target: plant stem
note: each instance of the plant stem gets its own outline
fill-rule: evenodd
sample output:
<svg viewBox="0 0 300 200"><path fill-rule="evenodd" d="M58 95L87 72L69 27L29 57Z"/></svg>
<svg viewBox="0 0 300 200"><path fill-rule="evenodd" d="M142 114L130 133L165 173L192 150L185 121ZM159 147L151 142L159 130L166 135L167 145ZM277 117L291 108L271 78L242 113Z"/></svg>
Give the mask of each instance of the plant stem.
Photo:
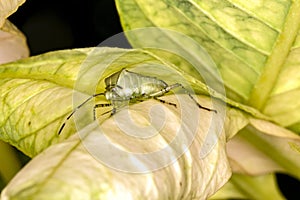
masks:
<svg viewBox="0 0 300 200"><path fill-rule="evenodd" d="M0 140L0 163L1 161L0 169L0 173L5 183L8 183L13 177L21 168L21 164L13 148L8 144Z"/></svg>

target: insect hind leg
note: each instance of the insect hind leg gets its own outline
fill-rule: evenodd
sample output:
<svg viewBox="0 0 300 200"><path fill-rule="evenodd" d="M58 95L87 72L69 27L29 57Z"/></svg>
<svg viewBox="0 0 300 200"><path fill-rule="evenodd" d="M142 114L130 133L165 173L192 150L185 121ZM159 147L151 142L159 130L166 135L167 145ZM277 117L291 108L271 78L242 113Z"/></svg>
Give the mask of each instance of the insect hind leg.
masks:
<svg viewBox="0 0 300 200"><path fill-rule="evenodd" d="M173 103L160 99L156 96L149 96L144 94L144 98L146 99L150 99L151 98L165 104L171 105L175 107L176 109L177 105L174 103ZM158 91L160 92L155 95L162 93L161 92L165 93L163 90L162 91ZM137 100L141 102L145 100L143 99L139 100Z"/></svg>
<svg viewBox="0 0 300 200"><path fill-rule="evenodd" d="M196 104L200 109L202 109L213 112L217 113L217 110L205 107L199 104L195 99L190 93L183 85L179 83L174 83L176 84L170 85L169 86L165 88L165 92L167 92L175 88L179 88L178 87L182 88L185 92Z"/></svg>

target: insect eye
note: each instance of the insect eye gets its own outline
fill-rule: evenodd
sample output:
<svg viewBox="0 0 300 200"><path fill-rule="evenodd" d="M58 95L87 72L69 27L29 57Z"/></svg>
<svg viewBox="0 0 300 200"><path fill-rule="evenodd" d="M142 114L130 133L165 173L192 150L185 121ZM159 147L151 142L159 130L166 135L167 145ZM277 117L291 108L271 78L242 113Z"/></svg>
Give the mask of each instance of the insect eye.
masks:
<svg viewBox="0 0 300 200"><path fill-rule="evenodd" d="M119 89L120 88L113 87L112 89L111 87L110 93L113 95L117 97L120 97L119 93L118 93L117 89Z"/></svg>

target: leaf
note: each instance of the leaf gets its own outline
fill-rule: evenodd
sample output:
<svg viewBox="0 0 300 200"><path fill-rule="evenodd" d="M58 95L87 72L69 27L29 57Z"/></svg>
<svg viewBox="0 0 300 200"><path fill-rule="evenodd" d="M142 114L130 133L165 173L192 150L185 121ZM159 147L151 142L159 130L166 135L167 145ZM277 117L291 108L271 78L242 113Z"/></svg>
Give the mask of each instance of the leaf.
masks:
<svg viewBox="0 0 300 200"><path fill-rule="evenodd" d="M21 164L19 160L18 161L17 156L14 150L11 146L6 143L5 143L2 141L0 141L0 152L1 152L0 156L0 160L4 162L0 165L0 170L1 174L0 179L3 178L3 182L8 183L8 181L12 179L15 174L21 169ZM1 190L3 188L1 187L0 187Z"/></svg>
<svg viewBox="0 0 300 200"><path fill-rule="evenodd" d="M200 75L209 78L210 87L227 97L224 101L235 109L227 109L226 128L225 132L230 140L227 146L229 159L234 172L256 175L278 171L283 171L299 178L299 156L293 147L299 145L299 137L295 133L300 133L299 125L300 115L298 111L299 79L298 71L299 64L298 60L300 13L300 1L279 1L269 0L249 1L223 0L219 1L213 0L172 1L168 0L153 1L127 0L121 1L115 0L118 9L123 27L130 42L133 47L148 47L149 41L166 44L165 40L173 41L181 51L195 52L195 58L199 53L180 39L168 34L161 33L161 37L149 31L155 27L165 30L170 30L189 37L204 48L212 58L216 65L207 65L205 72L201 71ZM169 55L168 59L184 71L190 72L187 68L194 67L194 63L181 62ZM150 34L139 35L137 30L148 30ZM220 73L222 78L214 81L214 75ZM220 91L222 80L226 92ZM213 86L213 82L218 82L218 87Z"/></svg>
<svg viewBox="0 0 300 200"><path fill-rule="evenodd" d="M272 172L284 172L292 175L300 179L299 166L300 168L300 157L299 153L294 151L290 146L290 143L300 145L300 137L287 130L282 130L282 128L268 122L263 121L255 122L257 120L251 119L249 120L252 121L252 126L248 125L243 129L227 143L227 148L228 156L233 172L254 175L260 175ZM270 127L267 128L261 128L262 125ZM266 130L270 130L269 134Z"/></svg>
<svg viewBox="0 0 300 200"><path fill-rule="evenodd" d="M106 120L102 123L100 128L97 123L93 123L83 129L77 134L58 144L52 146L36 157L13 179L1 194L2 199L106 199L205 199L211 195L225 183L230 175L230 171L225 152L225 137L224 132L218 137L216 143L207 156L201 158L199 154L200 150L205 147L205 137L216 132L212 131L218 128L218 124L210 119L219 116L203 110L198 113L201 118L199 125L191 146L185 146L185 142L191 139L192 124L185 124L193 120L189 118L181 118L180 109L159 103L154 100L150 100L130 106L129 112L125 109L119 112L113 117ZM152 137L141 140L127 134L145 134L150 132L129 132L142 127L160 132L154 132ZM163 99L172 102L176 101L176 96L170 95ZM194 102L190 100L183 106L195 107ZM165 147L173 140L177 142L169 149ZM157 126L160 121L165 122L160 130ZM176 157L176 150L183 152L182 156ZM162 164L171 157L172 161L168 165ZM201 102L210 103L206 98L200 98ZM183 128L183 134L177 133L179 127ZM152 156L151 152L159 151L160 153ZM153 166L158 167L154 170L149 171ZM165 151L168 156L163 157ZM182 124L176 122L183 120ZM126 120L122 120L125 114ZM128 120L128 115L132 118Z"/></svg>
<svg viewBox="0 0 300 200"><path fill-rule="evenodd" d="M62 51L55 53L50 53L3 65L0 68L0 83L1 97L0 108L2 112L0 119L0 138L16 147L31 158L52 144L64 139L63 135L60 139L55 133L62 120L62 117L71 110L71 98L72 90L68 88L73 86L80 64L90 50L89 48L84 50Z"/></svg>
<svg viewBox="0 0 300 200"><path fill-rule="evenodd" d="M74 116L76 129L72 119L68 121L61 135L57 135L59 129L72 108L80 104L90 95L104 90L104 79L113 73L123 68L146 75L150 75L164 80L168 83L182 82L186 87L190 86L199 92L207 94L208 90L202 83L188 74L181 73L175 66L145 50L130 50L114 48L96 48L94 49L81 49L57 51L3 65L0 68L1 108L3 115L0 121L1 138L17 147L31 157L36 156L31 163L21 172L15 178L3 193L3 198L10 197L23 198L41 198L45 195L56 199L79 193L85 197L91 194L89 187L98 195L109 194L110 188L133 183L137 186L125 191L132 195L142 195L145 189L136 175L119 173L96 162L90 151L86 151L86 141L90 143L96 152L109 152L108 164L113 165L124 164L120 160L128 156L121 156L112 157L111 149L99 149L104 146L103 139L97 139L101 133L92 131L87 126L91 127L93 121L92 110L94 102L82 107ZM217 109L218 113L211 118L212 113L201 109L201 118L196 118L192 116L181 118L187 120L183 124L192 125L195 119L199 124L198 142L193 142L192 158L188 151L178 160L179 164L168 165L172 170L165 168L155 172L141 176L143 184L147 175L150 187L156 188L160 186L162 181L169 180L169 186L158 192L149 193L150 197L166 194L171 197L175 195L197 196L205 198L211 195L226 182L230 175L225 152L225 140L232 137L239 131L251 123L259 127L261 122L251 122L251 117L264 119L263 115L241 105L239 109L229 107L225 108L222 101L201 96L200 101L202 105ZM112 143L124 150L131 152L150 152L171 142L175 127L179 125L180 110L189 114L200 110L197 108L187 112L190 103L194 104L189 97L182 101L177 93L175 100L171 95L165 96L164 100L172 102L180 101L177 109L164 104L165 113L153 113L149 111L155 103L151 101L147 101L130 106L131 116L122 116L120 111L117 126L113 118L100 117L101 127L106 130L106 135ZM167 129L152 137L147 137L137 142L133 139L123 137L128 135L121 134L121 130L131 127L128 119L133 119L135 123L140 123L144 126L151 124L159 130L161 126ZM159 156L164 159L156 162L129 157L134 160L129 166L153 169L154 164L178 156L178 152L172 151L166 156ZM178 176L191 184L180 189L178 194L171 188L178 187L178 182L174 182L173 176ZM165 122L172 123L167 126L160 118L164 118L167 112L173 118ZM82 140L73 135L77 130L82 130L79 133ZM75 184L90 186L80 190ZM146 132L136 130L132 132L137 134ZM88 166L92 166L94 173L90 172ZM124 195L121 191L113 195ZM213 94L224 99L219 93ZM238 107L238 103L230 102ZM100 116L103 110L99 108ZM179 109L184 105L186 109ZM103 98L98 100L103 103ZM209 132L203 128L209 128ZM184 134L187 138L190 134ZM100 176L99 180L94 178ZM78 167L73 171L74 166ZM61 191L55 193L51 191ZM147 117L150 112L150 118Z"/></svg>
<svg viewBox="0 0 300 200"><path fill-rule="evenodd" d="M229 140L226 146L228 156L233 172L243 174L255 176L256 175L261 175L273 172L284 172L300 179L300 175L299 171L300 165L300 154L292 146L300 145L300 137L291 131L266 120L255 118L252 116L231 108L227 108L226 113L225 127L225 132Z"/></svg>
<svg viewBox="0 0 300 200"><path fill-rule="evenodd" d="M139 198L146 196L160 198L187 197L207 198L226 182L230 174L224 150L225 140L231 138L238 132L249 142L265 154L272 148L272 162L299 178L297 159L284 155L291 150L296 153L289 144L298 144L298 137L283 128L271 123L272 120L294 131L298 131L299 113L295 112L297 105L297 73L291 73L297 65L298 34L300 16L299 11L300 2L250 1L246 3L232 0L228 1L132 1L116 1L125 29L151 26L166 27L188 35L205 47L217 65L213 66L208 59L201 63L206 71L204 78L209 76L209 81L217 80L215 91L208 87L189 70L194 61L188 60L183 61L163 50L128 50L104 48L99 51L79 50L56 52L1 66L0 73L1 102L0 107L5 115L0 117L0 126L1 138L13 144L30 156L35 156L48 147L46 151L35 158L11 183L2 194L2 198L38 198L48 197L65 199L73 195L85 199L94 195L98 198L101 194L128 196ZM200 137L184 155L171 166L143 176L119 173L95 161L82 145L86 142L101 155L111 149L97 150L103 147L103 140L96 139L103 135L93 129L91 109L93 101L87 105L89 112L85 112L84 106L74 117L81 140L75 135L71 136L75 131L73 123L69 120L60 138L56 133L72 108L78 105L88 96L104 90L104 79L122 68L127 68L136 72L157 77L169 83L183 82L198 94L211 95L216 98L200 98L201 103L219 108L225 102L234 108L227 107L227 117L223 111L218 113L219 121L206 112L201 119L208 123L200 123ZM117 127L110 124L113 118L101 121L101 125L107 132L108 138L123 150L148 152L156 147L162 147L173 139L167 134L174 134L172 130L178 122L179 116L176 109L164 105L173 120L167 121L175 123L166 127L166 134L155 135L149 143L123 139ZM145 108L149 109L153 102L147 101L131 106L133 119L145 126L149 124L160 125L162 114L149 119ZM195 58L200 54L193 52L198 48L182 41L178 42L167 34L176 47L182 47L184 53ZM155 163L129 156L132 162L126 163L136 169L151 167ZM108 161L109 165L125 164L120 160L128 157L110 153ZM119 126L128 128L128 114L125 119L119 112ZM227 97L224 96L220 79L214 74L218 69L223 79ZM131 40L132 44L138 46L140 41L154 41L144 36L138 40ZM269 12L257 14L259 9L275 10L280 12ZM219 135L217 130L222 130L223 117L226 117L224 131ZM204 130L210 125L209 120L214 124L210 126L212 133ZM291 82L287 85L286 76L289 72ZM171 149L169 155L177 155L176 150ZM158 163L170 158L161 156ZM61 143L55 144L70 136L72 137ZM81 168L88 169L93 168L91 173ZM147 191L144 187L145 183L149 183ZM144 131L134 131L135 135ZM271 141L279 141L272 146ZM179 151L187 146L180 146ZM71 98L75 101L72 107ZM190 123L180 123L186 126ZM185 103L179 106L189 105ZM173 64L179 63L178 67ZM72 96L73 87L75 91Z"/></svg>
<svg viewBox="0 0 300 200"><path fill-rule="evenodd" d="M12 24L7 20L6 20L3 27L0 30L0 63L4 63L9 62L20 59L20 58L24 58L29 56L29 50L27 45L25 36Z"/></svg>
<svg viewBox="0 0 300 200"><path fill-rule="evenodd" d="M89 153L83 150L84 141L96 141L96 150L103 146L94 133L89 140L83 138L83 145L75 135L66 141L61 142L76 132L72 119L68 121L61 135L57 135L59 129L72 108L76 106L96 91L103 92L105 78L111 74L124 68L146 75L150 75L162 79L169 83L181 82L185 85L207 94L208 90L204 85L201 89L201 82L189 75L180 73L175 66L145 50L131 50L112 48L96 48L94 49L81 49L57 51L6 64L0 67L1 93L1 102L0 107L3 112L0 122L1 138L15 146L31 157L35 157L30 165L21 172L7 188L3 195L15 195L20 198L24 195L29 198L38 198L49 195L66 195L77 194L78 187L72 183L76 180L84 183L88 182L94 190L102 194L102 190L94 178L98 174L104 177L103 183L109 181L105 177L111 174L111 169L101 167L93 159ZM263 116L248 108L241 106L245 111L237 109L228 108L225 115L224 105L222 101L201 97L201 104L207 107L212 107L218 110L217 118L210 119L209 117L212 113L202 110L204 118L200 117L199 140L200 144L194 144L196 149L191 158L187 152L182 159L187 160L188 165L179 161L180 170L170 172L166 170L168 175L161 176L160 174L148 175L155 178L156 182L170 180L170 187L173 188L174 180L159 178L178 176L192 184L196 188L184 188L188 195L195 195L210 196L225 183L230 174L227 164L224 145L226 140L250 123L249 116ZM156 136L154 141L142 140L137 143L131 139L124 139L116 125L110 124L114 119L101 119L102 127L106 127L110 140L129 151L147 151L171 141L174 131L167 131ZM165 117L159 113L153 115L152 119L147 118L151 105L155 105L153 101L147 101L134 105L133 116L119 119L123 128L129 126L128 119L134 119L145 125L153 123L159 126L161 121L159 117L153 121L157 116ZM74 117L77 130L85 129L80 135L90 134L90 130L84 127L92 123L92 102L80 109ZM137 181L137 193L134 188L128 191L132 196L144 191L136 176L125 175L117 184L128 184L125 180ZM151 195L178 195L167 188L158 194L152 192ZM90 166L95 165L94 169L96 174L86 175L90 161ZM188 106L183 111L189 108L188 103L192 100L188 98L177 105ZM134 166L146 166L150 168L155 162L149 162L139 165L133 162ZM174 129L177 121L176 117L181 115L176 114L174 119L168 121L173 123L169 126ZM184 117L191 126L196 117ZM192 170L193 179L181 177L182 173L190 177L189 170ZM166 159L178 155L173 153L160 157ZM81 156L76 157L78 150L83 157L89 161L83 162ZM86 188L81 194L86 195L92 194ZM166 101L175 102L179 99L167 100L172 96L165 96ZM204 130L201 126L209 127L213 134ZM55 185L52 181L52 171L55 175L59 171L58 175L54 179ZM79 169L72 172L71 166L75 166L74 162ZM115 187L114 177L110 177L112 187ZM65 186L67 192L48 192L53 190L62 191ZM117 156L117 160L114 164L122 163ZM61 178L66 179L67 183L61 183ZM149 183L151 187L157 187L162 184L153 185ZM82 171L83 175L78 175L78 170ZM168 111L171 106L165 105ZM198 107L191 112L199 111ZM191 161L193 168L188 167ZM109 160L115 160L110 155ZM211 120L212 124L204 121ZM13 188L20 188L16 192ZM74 105L71 104L73 96ZM72 185L67 181L71 179ZM214 92L216 96L221 95ZM180 108L174 109L178 112ZM41 153L45 148L46 152ZM91 178L83 178L87 176Z"/></svg>
<svg viewBox="0 0 300 200"><path fill-rule="evenodd" d="M139 28L155 27L164 28L178 32L190 37L205 48L215 63L224 83L227 98L255 108L279 124L299 133L300 112L298 112L299 80L298 65L299 49L300 1L278 1L272 0L246 1L232 0L228 1L206 0L178 1L162 0L156 1L126 0L122 1L116 0L116 4L120 15L123 28L127 31ZM140 40L133 40L132 37L128 37L133 46L140 46ZM183 44L180 46L180 41L176 41L182 49L187 49L190 47ZM149 34L146 41L153 35Z"/></svg>
<svg viewBox="0 0 300 200"><path fill-rule="evenodd" d="M2 27L5 22L5 19L17 10L18 7L22 5L25 1L26 0L2 0L0 3L0 27Z"/></svg>
<svg viewBox="0 0 300 200"><path fill-rule="evenodd" d="M48 53L0 66L1 96L2 101L0 107L3 112L0 122L1 138L15 146L31 157L36 155L47 147L62 140L63 136L58 138L56 134L61 125L64 121L67 114L71 112L72 107L75 107L83 102L88 96L98 92L103 92L105 87L104 83L104 79L113 73L118 71L124 68L131 69L135 72L155 77L165 81L170 84L181 83L189 89L194 90L198 93L208 94L208 90L206 86L199 81L188 74L184 74L176 67L162 58L155 56L150 52L143 50L129 50L113 48L95 48L94 50L90 49L67 50ZM248 108L233 102L228 101L251 115L265 119L264 116ZM230 134L235 134L240 128L239 122L236 129L231 125L232 130L228 130L227 137L231 137ZM70 125L66 131L65 138L74 132L74 126ZM89 123L82 119L76 119L77 126L82 122L81 129ZM215 92L212 94L226 101L226 98ZM218 99L212 99L213 104L218 103ZM72 88L74 88L74 93L72 97ZM51 98L51 101L47 101L46 98ZM71 101L73 96L73 106ZM223 115L221 111L218 114ZM89 119L93 119L91 115Z"/></svg>
<svg viewBox="0 0 300 200"><path fill-rule="evenodd" d="M105 87L104 79L123 68L131 69L135 72L145 75L153 76L172 84L179 82L192 92L193 87L198 92L208 93L207 87L196 79L186 74L182 75L175 66L156 56L153 56L151 52L140 50L131 50L112 48L95 48L94 50L90 49L68 50L49 53L12 63L5 64L0 67L0 74L1 102L0 107L3 112L0 121L1 138L20 149L24 153L32 157L36 155L49 146L60 141L74 132L74 126L67 126L65 135L58 138L57 134L60 127L65 120L65 116L69 114L72 108L80 104L91 95L96 92L103 92ZM76 120L77 125L82 124L80 129L88 124L85 120L90 119L88 123L92 123L92 115L87 118ZM217 103L217 99L212 99L213 104ZM74 94L72 94L72 88L74 88ZM73 100L74 105L72 105L72 96Z"/></svg>

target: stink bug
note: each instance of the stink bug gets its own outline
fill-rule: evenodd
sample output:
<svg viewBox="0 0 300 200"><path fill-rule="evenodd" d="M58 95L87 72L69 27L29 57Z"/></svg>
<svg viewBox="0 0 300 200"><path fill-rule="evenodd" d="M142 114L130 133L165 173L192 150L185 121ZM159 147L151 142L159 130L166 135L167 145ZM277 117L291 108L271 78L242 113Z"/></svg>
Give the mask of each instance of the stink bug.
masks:
<svg viewBox="0 0 300 200"><path fill-rule="evenodd" d="M159 101L176 107L176 104L168 102L158 98L171 90L175 88L182 88L196 104L199 108L217 113L216 110L201 106L193 97L183 85L179 83L168 85L165 81L158 79L155 77L147 76L126 70L127 69L123 69L115 73L105 79L105 86L106 84L105 92L95 94L91 96L73 110L62 125L58 133L59 134L61 133L66 123L72 116L75 112L91 99L104 94L105 98L111 103L101 104L95 104L93 111L94 121L96 118L95 109L101 107L112 106L111 115L116 113L117 109L121 108L125 106L130 102L141 101L152 98Z"/></svg>

